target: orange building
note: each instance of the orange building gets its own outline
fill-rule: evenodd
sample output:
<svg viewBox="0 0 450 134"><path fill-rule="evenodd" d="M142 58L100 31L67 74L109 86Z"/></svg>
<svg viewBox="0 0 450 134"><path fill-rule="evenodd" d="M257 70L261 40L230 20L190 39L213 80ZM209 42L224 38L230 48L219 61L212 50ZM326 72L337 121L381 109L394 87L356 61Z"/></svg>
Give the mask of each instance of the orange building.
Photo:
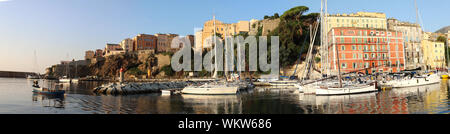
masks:
<svg viewBox="0 0 450 134"><path fill-rule="evenodd" d="M337 72L338 67L337 64L339 59L340 69L341 73L356 72L367 73L371 74L375 72L398 72L405 69L405 60L404 53L403 36L401 32L383 29L353 28L355 27L338 27L332 29L328 34L328 67L333 72Z"/></svg>
<svg viewBox="0 0 450 134"><path fill-rule="evenodd" d="M156 50L157 48L157 37L153 35L144 34L140 34L133 38L133 51L144 50Z"/></svg>

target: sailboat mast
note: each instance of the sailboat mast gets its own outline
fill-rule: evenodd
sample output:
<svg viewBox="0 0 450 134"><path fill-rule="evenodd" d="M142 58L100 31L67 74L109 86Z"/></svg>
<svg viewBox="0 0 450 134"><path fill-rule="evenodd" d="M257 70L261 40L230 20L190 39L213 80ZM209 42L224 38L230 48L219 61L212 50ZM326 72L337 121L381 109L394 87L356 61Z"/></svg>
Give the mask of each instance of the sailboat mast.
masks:
<svg viewBox="0 0 450 134"><path fill-rule="evenodd" d="M341 77L340 66L341 66L339 60L339 56L338 47L335 47L335 49L337 56L335 57L337 57L338 75L339 83L339 87L342 88L342 81ZM336 46L336 44L333 45Z"/></svg>
<svg viewBox="0 0 450 134"><path fill-rule="evenodd" d="M214 50L214 61L215 59L214 64L214 71L213 78L217 78L217 52L216 45L217 47L216 40L216 24L215 15L213 16L214 32L214 47L215 45Z"/></svg>
<svg viewBox="0 0 450 134"><path fill-rule="evenodd" d="M320 46L321 50L320 48L321 62L321 69L322 75L325 71L324 66L324 56L325 58L324 54L325 50L324 42L323 38L324 40L324 33L325 33L323 29L324 25L323 20L324 16L323 7L323 0L321 0L321 6L320 21L320 28L321 26L320 30L321 32L320 41Z"/></svg>
<svg viewBox="0 0 450 134"><path fill-rule="evenodd" d="M330 75L329 61L328 56L329 56L328 47L329 46L328 43L328 34L327 34L329 29L328 26L328 18L327 20L328 15L328 11L327 8L328 10L327 0L325 0L324 7L324 9L325 7L324 12L325 10L323 18L324 20L324 30L325 28L323 35L324 33L324 39L325 37L324 44L325 44L324 51L326 53L325 57L326 61L326 66L327 76Z"/></svg>
<svg viewBox="0 0 450 134"><path fill-rule="evenodd" d="M212 43L211 44L211 54L212 52L213 48L213 44L214 42L215 44L215 38L216 34L215 36L216 31L215 22L215 16L213 13L213 43ZM213 57L212 53L211 56L211 71L213 71L213 69L214 69L212 64L213 62L212 63ZM211 77L214 78L214 74L215 73L211 72Z"/></svg>

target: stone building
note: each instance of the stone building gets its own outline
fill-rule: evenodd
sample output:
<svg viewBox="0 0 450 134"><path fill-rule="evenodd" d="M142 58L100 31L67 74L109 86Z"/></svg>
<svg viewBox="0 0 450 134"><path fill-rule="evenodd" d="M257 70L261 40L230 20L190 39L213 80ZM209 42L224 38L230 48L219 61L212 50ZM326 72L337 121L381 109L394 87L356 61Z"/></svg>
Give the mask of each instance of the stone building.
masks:
<svg viewBox="0 0 450 134"><path fill-rule="evenodd" d="M126 52L132 52L133 50L133 40L129 38L124 39L123 41L121 41L119 45L120 45L122 49Z"/></svg>
<svg viewBox="0 0 450 134"><path fill-rule="evenodd" d="M90 60L94 58L95 56L95 52L91 50L89 50L85 52L85 60Z"/></svg>
<svg viewBox="0 0 450 134"><path fill-rule="evenodd" d="M171 46L172 40L176 37L180 35L176 34L155 34L155 35L157 38L157 51L155 52L167 52L171 50Z"/></svg>
<svg viewBox="0 0 450 134"><path fill-rule="evenodd" d="M219 34L222 38L226 36L233 36L239 34L246 33L250 32L250 22L248 21L238 21L238 23L234 23L230 24L224 23L218 20L209 20L204 23L204 26L202 32L202 44L201 42L202 46L201 48L206 48L211 46L204 46L204 43L205 39L209 38L213 36L214 36L214 32L216 32L216 34ZM215 31L214 30L215 27Z"/></svg>
<svg viewBox="0 0 450 134"><path fill-rule="evenodd" d="M203 42L202 41L203 37L202 39L202 34L203 30L199 30L195 32L195 41L194 43L196 44L190 44L193 46L194 50L195 51L199 52L202 51Z"/></svg>
<svg viewBox="0 0 450 134"><path fill-rule="evenodd" d="M391 18L389 19L388 20L388 29L391 30L395 30L403 33L404 42L405 46L406 66L407 69L414 69L420 67L424 64L423 57L423 51L421 46L422 38L423 37L422 32L423 32L420 25L407 22L403 22L396 20L398 19Z"/></svg>
<svg viewBox="0 0 450 134"><path fill-rule="evenodd" d="M107 57L113 55L121 54L125 53L125 50L118 44L106 44L105 51L105 52L104 56Z"/></svg>
<svg viewBox="0 0 450 134"><path fill-rule="evenodd" d="M98 58L103 57L104 53L103 55L103 50L101 49L97 49L95 52L95 57Z"/></svg>
<svg viewBox="0 0 450 134"><path fill-rule="evenodd" d="M133 51L146 50L156 50L157 48L157 37L153 35L143 34L139 34L133 38Z"/></svg>

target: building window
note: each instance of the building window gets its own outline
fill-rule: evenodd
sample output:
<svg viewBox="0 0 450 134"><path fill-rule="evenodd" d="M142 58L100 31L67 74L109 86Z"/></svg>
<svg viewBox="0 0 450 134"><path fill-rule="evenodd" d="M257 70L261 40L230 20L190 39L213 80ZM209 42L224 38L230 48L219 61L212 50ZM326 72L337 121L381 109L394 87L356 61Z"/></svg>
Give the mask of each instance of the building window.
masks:
<svg viewBox="0 0 450 134"><path fill-rule="evenodd" d="M362 45L358 46L358 50L362 50L362 46L360 46Z"/></svg>
<svg viewBox="0 0 450 134"><path fill-rule="evenodd" d="M343 37L340 38L341 43L346 43L343 41L345 41Z"/></svg>
<svg viewBox="0 0 450 134"><path fill-rule="evenodd" d="M342 63L341 67L343 68L347 68L347 64L346 63Z"/></svg>
<svg viewBox="0 0 450 134"><path fill-rule="evenodd" d="M342 52L343 51L345 51L345 46L343 44L341 47Z"/></svg>
<svg viewBox="0 0 450 134"><path fill-rule="evenodd" d="M364 54L364 59L368 60L366 59L368 59L368 54Z"/></svg>
<svg viewBox="0 0 450 134"><path fill-rule="evenodd" d="M345 59L345 54L342 54L341 56L344 61Z"/></svg>
<svg viewBox="0 0 450 134"><path fill-rule="evenodd" d="M356 50L356 45L352 45L352 50Z"/></svg>
<svg viewBox="0 0 450 134"><path fill-rule="evenodd" d="M353 59L357 59L357 54L353 53Z"/></svg>
<svg viewBox="0 0 450 134"><path fill-rule="evenodd" d="M357 67L357 63L353 63L353 68L356 69Z"/></svg>

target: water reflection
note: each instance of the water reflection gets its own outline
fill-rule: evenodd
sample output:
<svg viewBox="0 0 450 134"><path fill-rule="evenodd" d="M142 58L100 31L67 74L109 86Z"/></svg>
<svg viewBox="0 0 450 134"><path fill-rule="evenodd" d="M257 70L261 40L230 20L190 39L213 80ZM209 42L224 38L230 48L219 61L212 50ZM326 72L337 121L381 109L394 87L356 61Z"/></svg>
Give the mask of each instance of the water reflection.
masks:
<svg viewBox="0 0 450 134"><path fill-rule="evenodd" d="M209 95L191 95L183 94L182 96L183 100L186 105L187 106L192 108L192 111L188 111L189 113L200 114L230 114L234 113L238 114L242 113L242 104L240 98L240 96L234 95L213 95L215 96Z"/></svg>
<svg viewBox="0 0 450 134"><path fill-rule="evenodd" d="M450 113L449 106L449 102L448 81L443 81L439 84L430 85L418 87L393 89L374 93L336 96L325 96L305 95L293 89L258 88L246 92L242 92L237 95L209 96L207 95L163 95L159 93L122 96L97 95L92 92L93 88L104 83L101 82L82 82L71 84L63 84L62 86L66 93L64 97L57 97L33 94L31 87L32 81L24 79L0 79L0 113L77 113L122 114L423 114ZM56 83L53 81L43 81L40 83L52 85Z"/></svg>
<svg viewBox="0 0 450 134"><path fill-rule="evenodd" d="M43 95L35 93L34 92L32 96L32 100L34 103L38 103L42 106L45 107L60 108L64 108L65 106L65 96L63 95Z"/></svg>
<svg viewBox="0 0 450 134"><path fill-rule="evenodd" d="M350 95L328 96L320 96L299 94L299 105L306 111L311 111L303 113L308 114L313 113L336 114L417 114L426 113L430 114L435 113L449 113L448 104L448 81L444 81L440 84L436 84L417 87L402 88L398 88L387 91L383 91L376 93L371 93Z"/></svg>

